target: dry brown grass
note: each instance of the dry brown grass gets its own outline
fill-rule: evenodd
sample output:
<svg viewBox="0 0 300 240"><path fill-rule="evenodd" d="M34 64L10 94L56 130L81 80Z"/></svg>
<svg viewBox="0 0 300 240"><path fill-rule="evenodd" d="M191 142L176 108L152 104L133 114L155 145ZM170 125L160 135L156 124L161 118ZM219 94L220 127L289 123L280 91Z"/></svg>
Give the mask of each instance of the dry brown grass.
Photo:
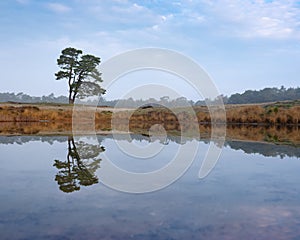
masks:
<svg viewBox="0 0 300 240"><path fill-rule="evenodd" d="M288 108L282 107L272 106L268 107L260 106L242 106L238 108L227 108L226 111L227 119L227 123L262 123L268 125L300 125L300 106L293 106Z"/></svg>
<svg viewBox="0 0 300 240"><path fill-rule="evenodd" d="M63 110L55 109L49 108L51 109L40 109L39 107L33 106L17 106L19 107L11 106L2 106L0 109L0 122L42 122L40 121L47 122L54 122L52 121L61 122L70 122L72 118L72 111L70 110Z"/></svg>
<svg viewBox="0 0 300 240"><path fill-rule="evenodd" d="M89 122L95 119L95 124L98 130L102 128L111 129L111 120L113 115L115 121L119 122L120 129L123 124L129 124L130 129L147 129L154 124L161 124L167 129L171 131L178 131L179 128L187 131L191 131L190 127L195 125L190 123L210 124L211 118L207 107L195 107L193 114L187 109L175 109L171 110L164 108L160 108L138 109L134 111L116 111L112 116L112 112L108 110L98 111L94 114L93 109L84 108L76 113L76 118L83 122ZM246 124L272 126L287 126L292 125L296 126L300 125L300 105L275 105L230 105L226 106L226 118L228 124ZM18 106L6 105L0 105L0 122L45 122L57 126L61 123L66 129L70 129L72 124L72 106L64 107L54 106L50 107L23 105ZM125 126L125 129L129 128Z"/></svg>
<svg viewBox="0 0 300 240"><path fill-rule="evenodd" d="M226 106L226 120L228 124L253 124L276 125L300 125L300 106L284 107L270 106L266 107L262 105L247 105L243 106L239 105L240 106ZM201 124L206 124L211 122L210 114L207 107L195 107L194 109L196 116L187 111L183 109L175 114L167 109L160 108L154 109L150 109L136 110L130 118L131 122L167 122L193 122L197 121ZM216 111L216 122L222 122L221 112ZM121 113L117 118L128 118L128 115L125 115L125 113Z"/></svg>

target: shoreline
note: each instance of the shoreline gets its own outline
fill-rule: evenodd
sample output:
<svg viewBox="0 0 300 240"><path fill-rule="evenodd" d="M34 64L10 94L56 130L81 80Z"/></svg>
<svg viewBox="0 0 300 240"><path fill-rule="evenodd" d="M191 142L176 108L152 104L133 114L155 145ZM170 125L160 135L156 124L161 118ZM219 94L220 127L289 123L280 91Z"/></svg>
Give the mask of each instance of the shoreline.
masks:
<svg viewBox="0 0 300 240"><path fill-rule="evenodd" d="M30 122L0 122L0 136L50 136L61 136L108 135L114 133L122 135L123 134L133 134L142 135L146 137L151 137L152 135L163 136L169 138L180 137L192 139L205 139L215 141L211 138L212 130L212 126L207 124L205 125L197 125L193 124L182 127L178 126L173 123L170 124L158 125L156 130L151 123L143 123L139 124L135 123L130 125L122 124L118 125L112 130L110 121L99 125L95 125L94 129L88 126L83 125L83 128L73 132L71 124L42 123ZM216 125L214 127L215 136L223 136L225 130L226 130L225 140L253 142L265 142L280 145L288 145L300 147L300 126L267 126L248 125L244 124L242 125L227 125L224 130L224 126Z"/></svg>

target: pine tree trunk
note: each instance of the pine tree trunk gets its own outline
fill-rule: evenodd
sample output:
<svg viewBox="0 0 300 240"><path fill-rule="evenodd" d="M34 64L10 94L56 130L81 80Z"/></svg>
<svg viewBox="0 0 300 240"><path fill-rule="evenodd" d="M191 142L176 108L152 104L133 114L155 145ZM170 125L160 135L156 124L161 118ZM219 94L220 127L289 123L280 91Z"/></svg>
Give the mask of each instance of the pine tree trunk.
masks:
<svg viewBox="0 0 300 240"><path fill-rule="evenodd" d="M72 90L69 90L69 104L74 104L74 101L72 97Z"/></svg>

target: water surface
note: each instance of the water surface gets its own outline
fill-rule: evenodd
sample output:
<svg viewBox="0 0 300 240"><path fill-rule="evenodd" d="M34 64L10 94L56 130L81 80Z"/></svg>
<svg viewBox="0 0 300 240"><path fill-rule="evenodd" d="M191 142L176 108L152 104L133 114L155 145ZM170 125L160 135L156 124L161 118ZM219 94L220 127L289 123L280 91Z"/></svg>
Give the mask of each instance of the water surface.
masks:
<svg viewBox="0 0 300 240"><path fill-rule="evenodd" d="M187 172L175 183L159 191L145 194L131 194L119 192L106 187L98 176L104 154L122 168L135 172L158 169L169 162L170 158L181 144L188 144L188 142L181 142L175 137L165 143L161 154L150 159L135 159L120 151L114 141L126 141L121 137L117 140L110 135L99 135L98 139L101 144L97 146L89 145L88 137L83 137L81 142L67 136L0 136L1 165L0 186L0 239L7 239L300 239L300 149L296 147L254 142L236 141L227 141L217 165L206 179L198 179L198 172L208 147L208 141L201 141L197 157ZM147 137L140 135L134 135L131 144L147 144ZM75 155L78 148L87 153L79 158Z"/></svg>

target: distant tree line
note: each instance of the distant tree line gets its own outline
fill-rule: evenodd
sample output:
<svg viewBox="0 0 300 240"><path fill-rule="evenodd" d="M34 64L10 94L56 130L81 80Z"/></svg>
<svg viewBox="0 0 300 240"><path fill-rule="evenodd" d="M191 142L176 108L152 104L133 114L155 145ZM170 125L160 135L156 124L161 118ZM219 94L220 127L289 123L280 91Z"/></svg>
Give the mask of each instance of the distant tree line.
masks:
<svg viewBox="0 0 300 240"><path fill-rule="evenodd" d="M232 95L229 97L221 95L223 99L224 103L233 104L261 103L268 102L272 102L290 100L296 100L300 99L300 87L294 88L286 88L282 86L281 88L265 88L261 90L248 90L241 94L237 93ZM171 99L167 96L164 96L159 99L150 98L146 100L140 99L135 99L131 98L125 99L107 100L101 96L100 96L99 100L88 100L83 103L90 104L97 104L103 106L107 106L112 107L116 106L125 108L128 107L137 107L145 105L145 106L149 105L153 106L158 105L162 105L168 107L183 107L189 105L195 106L200 105L205 105L205 100L201 100L197 101L189 100L184 97L180 97L175 99ZM55 97L53 93L47 96L38 97L34 97L27 94L21 92L16 94L14 93L0 93L0 102L11 102L34 103L68 103L69 101L68 97L62 96ZM79 98L78 100L79 104L80 102Z"/></svg>
<svg viewBox="0 0 300 240"><path fill-rule="evenodd" d="M261 90L248 90L241 94L237 93L232 95L227 99L227 103L230 104L238 104L257 103L272 102L290 100L296 100L300 99L300 89L299 87L295 88L287 88L287 89L283 86L280 88L265 88Z"/></svg>
<svg viewBox="0 0 300 240"><path fill-rule="evenodd" d="M134 98L122 99L112 100L108 101L102 98L99 102L99 105L114 106L122 107L123 108L130 107L134 107L134 108L142 106L155 106L176 107L183 107L191 105L195 105L195 102L184 97L180 97L175 99L171 99L167 96L164 96L159 99L150 98L145 100L141 99L132 99Z"/></svg>
<svg viewBox="0 0 300 240"><path fill-rule="evenodd" d="M55 97L53 93L49 94L48 96L44 96L40 97L31 96L22 92L16 94L14 93L5 92L7 93L0 93L0 102L11 102L30 103L68 103L68 98L65 96L61 96Z"/></svg>

